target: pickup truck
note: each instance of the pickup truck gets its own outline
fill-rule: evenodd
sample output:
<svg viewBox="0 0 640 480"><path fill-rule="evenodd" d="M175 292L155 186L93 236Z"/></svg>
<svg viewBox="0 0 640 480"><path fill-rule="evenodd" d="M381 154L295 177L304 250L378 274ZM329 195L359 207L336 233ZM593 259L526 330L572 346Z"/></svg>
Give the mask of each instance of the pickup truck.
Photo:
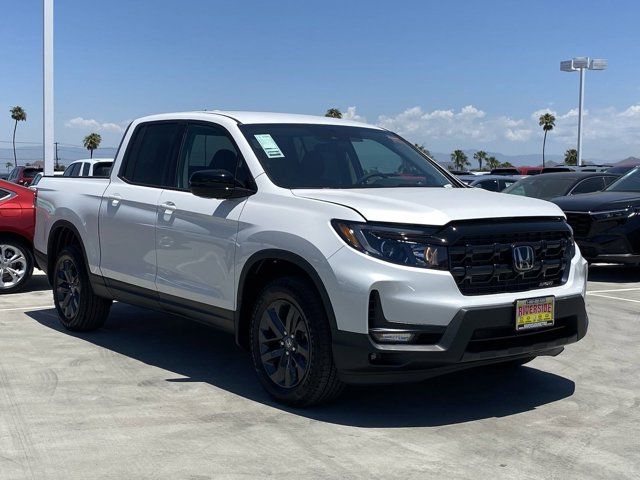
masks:
<svg viewBox="0 0 640 480"><path fill-rule="evenodd" d="M378 127L341 119L273 113L207 111L156 115L134 120L125 132L109 178L42 178L37 195L35 247L37 261L52 283L55 304L62 326L77 332L102 327L113 300L176 314L234 333L237 344L250 353L258 380L276 400L290 405L312 405L337 397L344 385L417 381L455 370L491 364L517 366L542 355L556 355L585 335L588 322L585 306L587 266L560 209L552 203L468 188L398 135Z"/></svg>

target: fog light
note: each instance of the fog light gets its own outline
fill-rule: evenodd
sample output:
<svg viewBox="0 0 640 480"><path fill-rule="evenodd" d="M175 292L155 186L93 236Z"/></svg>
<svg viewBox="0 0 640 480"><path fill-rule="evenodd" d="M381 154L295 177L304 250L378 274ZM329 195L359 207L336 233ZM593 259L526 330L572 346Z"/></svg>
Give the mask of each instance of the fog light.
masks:
<svg viewBox="0 0 640 480"><path fill-rule="evenodd" d="M417 334L410 332L399 332L391 331L371 330L370 333L372 337L376 342L381 343L408 343L412 342L415 338Z"/></svg>

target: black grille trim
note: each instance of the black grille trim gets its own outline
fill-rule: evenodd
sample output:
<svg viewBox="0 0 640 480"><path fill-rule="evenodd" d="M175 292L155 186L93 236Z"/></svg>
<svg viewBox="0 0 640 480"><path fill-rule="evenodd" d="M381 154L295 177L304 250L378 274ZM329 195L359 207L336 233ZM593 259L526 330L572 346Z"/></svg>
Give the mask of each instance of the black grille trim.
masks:
<svg viewBox="0 0 640 480"><path fill-rule="evenodd" d="M577 212L565 212L567 217L567 221L572 228L573 232L576 237L587 237L590 233L593 221L593 217L589 213Z"/></svg>
<svg viewBox="0 0 640 480"><path fill-rule="evenodd" d="M449 267L459 289L463 295L481 295L512 292L521 292L565 284L567 279L570 261L574 250L571 230L565 221L559 220L520 219L516 221L482 223L468 223L450 224L443 234L449 239ZM529 272L516 272L513 263L513 247L522 245L533 247L535 258L534 266Z"/></svg>

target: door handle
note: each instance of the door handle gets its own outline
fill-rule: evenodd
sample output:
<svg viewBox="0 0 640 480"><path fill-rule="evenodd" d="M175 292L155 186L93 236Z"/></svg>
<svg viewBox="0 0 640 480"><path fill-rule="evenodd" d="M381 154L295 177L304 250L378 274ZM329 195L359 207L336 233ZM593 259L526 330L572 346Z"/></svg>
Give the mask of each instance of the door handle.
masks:
<svg viewBox="0 0 640 480"><path fill-rule="evenodd" d="M172 201L167 201L161 205L162 209L164 209L165 213L168 214L169 214L175 211L177 207L176 207L175 203L171 202Z"/></svg>
<svg viewBox="0 0 640 480"><path fill-rule="evenodd" d="M120 203L122 201L122 197L120 194L116 193L109 195L109 199L113 207L117 207Z"/></svg>

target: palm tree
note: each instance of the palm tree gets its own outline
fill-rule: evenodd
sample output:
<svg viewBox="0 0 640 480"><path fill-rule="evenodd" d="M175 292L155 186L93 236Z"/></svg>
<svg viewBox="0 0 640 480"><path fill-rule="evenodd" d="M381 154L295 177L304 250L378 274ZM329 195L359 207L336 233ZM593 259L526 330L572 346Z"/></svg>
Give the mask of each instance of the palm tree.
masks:
<svg viewBox="0 0 640 480"><path fill-rule="evenodd" d="M507 161L502 163L498 166L505 168L513 167L513 165L509 162Z"/></svg>
<svg viewBox="0 0 640 480"><path fill-rule="evenodd" d="M453 152L450 155L451 160L457 170L464 170L464 168L470 164L466 155L462 150L458 149Z"/></svg>
<svg viewBox="0 0 640 480"><path fill-rule="evenodd" d="M342 118L342 114L340 110L336 108L329 108L325 114L325 117L337 118L340 119Z"/></svg>
<svg viewBox="0 0 640 480"><path fill-rule="evenodd" d="M491 170L492 170L499 167L500 163L496 158L495 156L491 156L487 158L487 167Z"/></svg>
<svg viewBox="0 0 640 480"><path fill-rule="evenodd" d="M10 109L11 117L15 122L14 124L13 137L13 146L14 160L14 164L17 168L17 158L16 153L15 140L17 125L18 121L26 121L27 117L26 113L22 107L18 106L15 106Z"/></svg>
<svg viewBox="0 0 640 480"><path fill-rule="evenodd" d="M575 149L567 149L565 153L565 164L568 165L577 165L577 150Z"/></svg>
<svg viewBox="0 0 640 480"><path fill-rule="evenodd" d="M422 153L431 158L432 156L429 150L422 144L414 143L414 147Z"/></svg>
<svg viewBox="0 0 640 480"><path fill-rule="evenodd" d="M545 150L547 133L553 129L555 125L555 121L556 119L554 115L548 112L539 117L539 124L543 129L544 133L543 148L542 154L543 152L543 169L545 166Z"/></svg>
<svg viewBox="0 0 640 480"><path fill-rule="evenodd" d="M84 147L90 151L90 157L92 159L93 151L98 148L101 142L101 136L97 133L92 133L83 138L83 143Z"/></svg>
<svg viewBox="0 0 640 480"><path fill-rule="evenodd" d="M482 162L486 160L487 158L487 152L481 150L474 153L473 157L478 161L479 169L481 172L482 168Z"/></svg>
<svg viewBox="0 0 640 480"><path fill-rule="evenodd" d="M15 165L9 161L5 163L5 167L7 170L8 171Z"/></svg>

